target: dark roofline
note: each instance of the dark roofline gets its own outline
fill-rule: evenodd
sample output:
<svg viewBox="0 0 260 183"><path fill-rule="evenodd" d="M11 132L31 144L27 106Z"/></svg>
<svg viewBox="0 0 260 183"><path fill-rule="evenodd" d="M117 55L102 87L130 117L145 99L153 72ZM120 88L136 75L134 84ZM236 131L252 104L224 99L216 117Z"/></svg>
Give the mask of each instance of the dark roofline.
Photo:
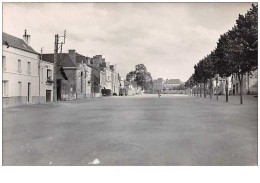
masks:
<svg viewBox="0 0 260 183"><path fill-rule="evenodd" d="M31 53L38 55L40 55L40 53L36 52L32 47L25 43L23 39L16 37L12 35L8 34L4 32L2 32L2 38L4 38L3 34L7 34L6 35L11 37L15 39L17 39L21 41L33 50L34 51L29 51L31 50L21 48L14 45L10 45L9 46L8 41L2 41L2 44L6 45L7 47L11 47L21 50Z"/></svg>

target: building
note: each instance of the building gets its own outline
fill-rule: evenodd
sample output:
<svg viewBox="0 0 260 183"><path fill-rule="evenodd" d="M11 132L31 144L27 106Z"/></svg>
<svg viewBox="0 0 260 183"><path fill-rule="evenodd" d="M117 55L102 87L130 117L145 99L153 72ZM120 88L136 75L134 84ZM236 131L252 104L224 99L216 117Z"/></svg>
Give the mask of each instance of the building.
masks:
<svg viewBox="0 0 260 183"><path fill-rule="evenodd" d="M153 93L155 94L159 92L162 93L163 91L164 80L162 78L158 78L158 79L153 80Z"/></svg>
<svg viewBox="0 0 260 183"><path fill-rule="evenodd" d="M59 101L72 100L77 99L77 83L79 79L77 69L77 64L76 62L72 60L71 56L67 53L60 53L59 55L58 53L57 70L56 76L57 82L57 101ZM42 59L47 62L54 63L54 54L42 54Z"/></svg>
<svg viewBox="0 0 260 183"><path fill-rule="evenodd" d="M216 78L215 80L214 78L212 82L213 84L212 86L213 90L213 94L224 95L226 95L226 78L228 81L228 87L227 85L228 90L228 94L232 93L231 92L231 77L224 78L220 77L218 75L216 76L217 80L216 82ZM208 88L207 86L208 91L210 90L209 86L210 87L209 83L207 84ZM217 85L217 81L218 81L218 88Z"/></svg>
<svg viewBox="0 0 260 183"><path fill-rule="evenodd" d="M94 89L95 95L101 95L101 90L104 89L112 95L114 93L118 95L119 93L120 86L119 75L116 71L116 66L114 65L110 65L110 62L106 62L104 58L102 58L102 55L95 55L91 61L94 73L93 72L95 82L94 83Z"/></svg>
<svg viewBox="0 0 260 183"><path fill-rule="evenodd" d="M243 78L242 82L243 82L242 94L258 94L258 70L257 70L253 72L252 71L252 75L247 74L243 76ZM230 94L235 95L240 95L240 83L237 75L235 74L233 74L231 78L231 90Z"/></svg>
<svg viewBox="0 0 260 183"><path fill-rule="evenodd" d="M164 94L165 93L179 93L176 91L180 89L179 88L182 83L180 79L167 79L163 85Z"/></svg>
<svg viewBox="0 0 260 183"><path fill-rule="evenodd" d="M116 72L116 65L110 65L111 74L112 84L112 93L116 93L114 94L119 95L120 85L120 78L119 73Z"/></svg>
<svg viewBox="0 0 260 183"><path fill-rule="evenodd" d="M85 88L86 92L86 96L87 98L92 97L91 86L92 86L92 82L93 78L92 79L93 74L92 71L92 67L90 63L91 60L90 57L86 57L86 64L84 65L86 74L86 87L85 85L86 89Z"/></svg>
<svg viewBox="0 0 260 183"><path fill-rule="evenodd" d="M142 94L142 90L140 86L139 88L137 85L137 82L135 81L126 81L125 79L124 84L124 88L125 88L128 95L130 96L135 95Z"/></svg>
<svg viewBox="0 0 260 183"><path fill-rule="evenodd" d="M97 55L90 59L90 63L92 67L92 76L93 80L91 88L92 88L92 97L100 97L102 96L101 92L101 88L102 89L106 87L106 75L104 71L100 68L102 63L102 55Z"/></svg>
<svg viewBox="0 0 260 183"><path fill-rule="evenodd" d="M42 60L42 58L41 57L40 64L40 79L39 77L40 83L40 89L39 87L41 99L41 103L46 102L53 102L53 82L54 84L53 77L53 63Z"/></svg>
<svg viewBox="0 0 260 183"><path fill-rule="evenodd" d="M22 105L27 104L31 104L40 103L40 101L44 101L40 92L39 87L39 55L30 45L30 38L25 29L25 32L22 39L13 36L6 33L2 33L2 54L3 78L2 82L3 102L3 107L8 107Z"/></svg>

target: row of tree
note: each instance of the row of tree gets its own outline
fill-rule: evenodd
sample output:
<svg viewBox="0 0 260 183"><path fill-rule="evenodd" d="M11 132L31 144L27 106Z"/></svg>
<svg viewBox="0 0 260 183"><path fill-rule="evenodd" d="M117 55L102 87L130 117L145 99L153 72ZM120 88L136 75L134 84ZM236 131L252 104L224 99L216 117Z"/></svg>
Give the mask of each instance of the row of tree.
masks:
<svg viewBox="0 0 260 183"><path fill-rule="evenodd" d="M220 37L217 43L217 47L208 55L198 62L194 67L194 74L189 78L185 84L186 87L191 88L199 85L204 84L204 97L206 97L206 93L205 90L206 84L209 84L209 88L210 98L212 98L213 87L213 79L216 79L216 85L218 85L218 77L226 78L226 79L232 75L236 75L238 78L240 86L240 104L244 103L243 102L242 93L243 83L243 79L247 74L250 75L257 69L258 47L258 5L253 4L249 11L244 15L240 15L240 13L235 25L232 29L220 36ZM228 103L228 88L226 83L226 100Z"/></svg>

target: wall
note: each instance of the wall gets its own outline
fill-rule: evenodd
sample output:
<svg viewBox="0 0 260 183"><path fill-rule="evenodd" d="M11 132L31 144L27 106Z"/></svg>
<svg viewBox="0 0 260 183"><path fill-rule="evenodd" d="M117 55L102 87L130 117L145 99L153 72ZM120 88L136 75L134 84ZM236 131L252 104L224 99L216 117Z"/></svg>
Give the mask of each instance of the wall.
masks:
<svg viewBox="0 0 260 183"><path fill-rule="evenodd" d="M3 72L3 81L6 80L8 81L8 95L3 97L3 107L8 107L26 104L35 103L39 103L39 80L38 71L39 55L31 53L18 49L11 47L7 48L7 46L3 44L3 56L5 56L6 64L6 68ZM27 102L28 88L28 83L31 83L31 89L30 102ZM31 61L31 72L27 74L27 63ZM18 89L18 82L22 83L21 95L18 94L19 90ZM21 72L18 72L18 59L22 60L21 61Z"/></svg>
<svg viewBox="0 0 260 183"><path fill-rule="evenodd" d="M163 81L158 79L159 80L154 80L153 83L153 93L158 93L158 89L162 94L163 90Z"/></svg>
<svg viewBox="0 0 260 183"><path fill-rule="evenodd" d="M46 102L46 90L50 90L51 92L51 103L53 100L53 84L49 84L45 83L47 82L47 70L50 69L51 71L51 80L53 80L53 63L50 63L45 61L41 61L40 79L40 88L41 94L40 92L41 98L41 103Z"/></svg>
<svg viewBox="0 0 260 183"><path fill-rule="evenodd" d="M76 78L77 74L77 70L75 69L70 69L64 68L65 73L67 76L68 80L62 80L62 85L61 94L62 100L73 100L77 98L76 88L77 82Z"/></svg>
<svg viewBox="0 0 260 183"><path fill-rule="evenodd" d="M92 97L91 92L92 77L92 68L89 66L84 67L86 68L86 86L85 84L86 90L85 88L86 92L86 96L88 97Z"/></svg>

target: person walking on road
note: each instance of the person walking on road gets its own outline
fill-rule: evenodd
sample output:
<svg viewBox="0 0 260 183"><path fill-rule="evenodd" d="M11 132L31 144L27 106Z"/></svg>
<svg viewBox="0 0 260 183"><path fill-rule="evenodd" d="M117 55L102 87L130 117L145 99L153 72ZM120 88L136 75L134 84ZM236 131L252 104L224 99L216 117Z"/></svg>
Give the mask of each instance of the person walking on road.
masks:
<svg viewBox="0 0 260 183"><path fill-rule="evenodd" d="M160 99L161 95L161 94L159 90L158 91L158 96Z"/></svg>

